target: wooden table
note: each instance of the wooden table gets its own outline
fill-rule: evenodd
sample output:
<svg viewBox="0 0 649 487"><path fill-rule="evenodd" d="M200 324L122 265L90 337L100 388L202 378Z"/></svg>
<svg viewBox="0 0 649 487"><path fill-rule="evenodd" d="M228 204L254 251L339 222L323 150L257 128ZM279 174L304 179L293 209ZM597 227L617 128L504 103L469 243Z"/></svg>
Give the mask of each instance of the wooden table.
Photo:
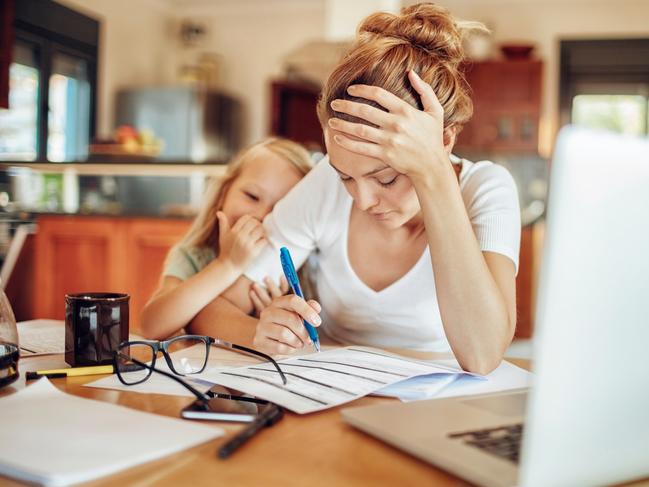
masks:
<svg viewBox="0 0 649 487"><path fill-rule="evenodd" d="M471 485L455 477L350 427L341 420L340 407L303 416L287 412L284 419L271 428L264 430L227 460L221 460L216 457L216 449L243 426L220 423L204 422L227 430L226 436L182 452L85 484L95 486L132 485L142 486L215 485L258 486L318 486L359 485L413 486L430 485L455 486ZM168 396L83 387L84 383L95 380L100 376L88 376L51 380L60 390L79 396L118 404L136 409L178 418L180 410L193 399L186 397ZM61 356L43 356L20 359L21 377L25 371L61 366ZM395 400L386 398L366 397L351 403L353 407ZM15 486L24 484L0 476L0 485ZM528 368L528 361L512 360L517 365ZM25 387L22 376L13 389ZM1 396L10 393L11 386L0 392Z"/></svg>

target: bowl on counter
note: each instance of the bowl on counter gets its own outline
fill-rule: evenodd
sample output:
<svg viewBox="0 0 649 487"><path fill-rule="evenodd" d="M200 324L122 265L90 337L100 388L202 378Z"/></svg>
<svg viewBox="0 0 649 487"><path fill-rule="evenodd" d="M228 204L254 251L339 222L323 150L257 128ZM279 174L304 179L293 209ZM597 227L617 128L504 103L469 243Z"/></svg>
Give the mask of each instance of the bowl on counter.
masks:
<svg viewBox="0 0 649 487"><path fill-rule="evenodd" d="M509 43L507 44L502 44L500 47L501 52L502 52L506 59L513 60L518 60L529 59L533 50L535 46L533 44L517 43Z"/></svg>

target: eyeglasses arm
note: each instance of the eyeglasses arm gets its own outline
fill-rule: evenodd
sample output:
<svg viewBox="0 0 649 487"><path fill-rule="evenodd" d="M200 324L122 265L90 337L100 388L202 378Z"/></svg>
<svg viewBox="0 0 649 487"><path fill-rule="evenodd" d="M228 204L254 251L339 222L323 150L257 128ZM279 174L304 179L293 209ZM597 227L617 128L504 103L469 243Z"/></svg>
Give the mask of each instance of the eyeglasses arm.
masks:
<svg viewBox="0 0 649 487"><path fill-rule="evenodd" d="M243 346L235 344L219 339L213 338L213 344L218 346L222 346L228 348L240 351L260 357L272 363L275 368L280 376L284 385L288 384L287 383L287 379L285 375L277 363L273 358L266 354L262 352Z"/></svg>
<svg viewBox="0 0 649 487"><path fill-rule="evenodd" d="M175 375L171 373L158 369L149 365L145 363L128 356L121 354L126 358L133 362L133 363L151 370L161 374L167 377L172 379L187 389L195 395L199 399L205 401L209 401L211 398Z"/></svg>

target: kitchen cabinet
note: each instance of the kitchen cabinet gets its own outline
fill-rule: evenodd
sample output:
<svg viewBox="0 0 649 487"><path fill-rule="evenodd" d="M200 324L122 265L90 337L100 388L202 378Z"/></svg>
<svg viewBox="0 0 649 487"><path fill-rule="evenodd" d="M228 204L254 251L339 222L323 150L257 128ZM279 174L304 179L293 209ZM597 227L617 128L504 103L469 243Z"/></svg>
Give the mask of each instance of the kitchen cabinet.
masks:
<svg viewBox="0 0 649 487"><path fill-rule="evenodd" d="M521 233L521 247L519 259L519 268L516 280L517 314L517 323L515 333L516 338L532 338L534 331L534 324L536 304L535 300L542 254L545 225L543 220L539 220L531 224L523 226Z"/></svg>
<svg viewBox="0 0 649 487"><path fill-rule="evenodd" d="M136 330L141 310L156 287L166 254L170 247L180 239L190 226L192 220L178 219L72 216L53 216L40 216L37 221L38 228L35 241L35 262L33 294L34 317L42 318L65 319L65 294L84 292L127 292L130 296L130 318L131 330Z"/></svg>
<svg viewBox="0 0 649 487"><path fill-rule="evenodd" d="M466 78L471 88L474 107L473 119L460 132L454 152L462 155L480 153L519 154L523 153L534 154L538 152L538 134L541 104L542 62L537 60L502 60L471 63L465 67Z"/></svg>
<svg viewBox="0 0 649 487"><path fill-rule="evenodd" d="M13 34L14 0L0 0L0 108L9 108L9 70L12 56Z"/></svg>
<svg viewBox="0 0 649 487"><path fill-rule="evenodd" d="M285 137L302 144L312 150L325 151L322 129L317 116L317 104L320 88L304 83L282 80L278 80L271 83L271 134Z"/></svg>

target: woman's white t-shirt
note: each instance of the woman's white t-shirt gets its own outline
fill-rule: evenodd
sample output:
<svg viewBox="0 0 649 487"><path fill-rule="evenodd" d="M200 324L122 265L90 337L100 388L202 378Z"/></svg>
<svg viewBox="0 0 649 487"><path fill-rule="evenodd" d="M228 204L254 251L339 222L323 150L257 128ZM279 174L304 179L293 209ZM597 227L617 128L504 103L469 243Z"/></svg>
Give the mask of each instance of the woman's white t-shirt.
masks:
<svg viewBox="0 0 649 487"><path fill-rule="evenodd" d="M350 266L347 250L349 220L353 201L328 160L324 158L279 202L265 219L264 224L270 244L244 274L258 283L267 275L277 280L282 273L278 250L285 245L289 250L298 269L314 251L316 295L322 307L323 324L319 329L339 342L382 347L408 348L418 350L447 351L449 347L442 324L437 298L430 254L427 247L417 262L404 276L380 291L374 291L362 282ZM462 166L459 179L461 193L477 240L481 250L502 254L511 259L517 268L520 242L520 212L516 187L513 179L506 169L487 161L475 163L458 159Z"/></svg>

